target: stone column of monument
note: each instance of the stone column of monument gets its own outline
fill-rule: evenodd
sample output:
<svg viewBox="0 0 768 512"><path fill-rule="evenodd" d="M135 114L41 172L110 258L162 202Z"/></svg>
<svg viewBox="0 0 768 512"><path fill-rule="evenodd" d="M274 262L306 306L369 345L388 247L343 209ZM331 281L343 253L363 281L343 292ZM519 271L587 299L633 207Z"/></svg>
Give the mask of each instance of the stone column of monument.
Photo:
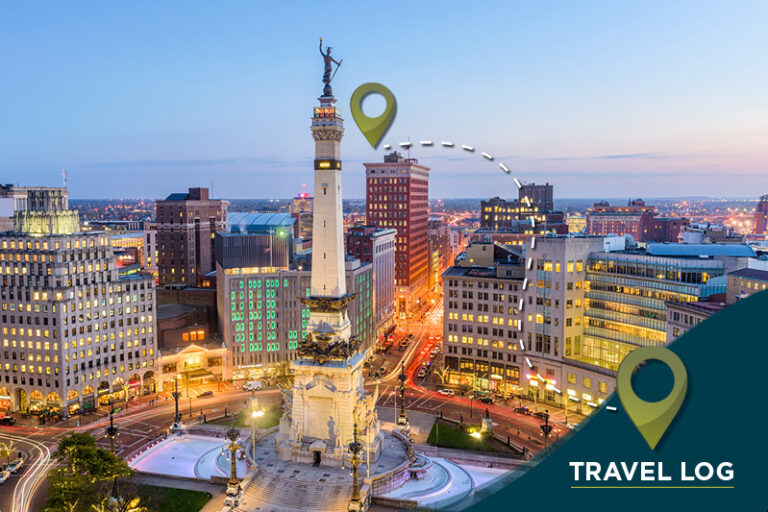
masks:
<svg viewBox="0 0 768 512"><path fill-rule="evenodd" d="M326 67L323 79L324 92L313 112L311 130L315 144L312 265L310 296L300 299L311 310L306 333L298 348L298 358L293 364L294 375L289 418L283 422L276 443L281 459L327 465L343 465L345 449L352 438L354 421L371 429L361 433L361 439L371 439L371 445L364 448L370 451L372 461L378 458L382 441L373 397L366 396L363 384L363 354L358 351L359 342L352 334L346 306L355 298L346 291L342 201L342 170L340 143L344 132L343 121L330 87L331 78L329 50L323 55Z"/></svg>

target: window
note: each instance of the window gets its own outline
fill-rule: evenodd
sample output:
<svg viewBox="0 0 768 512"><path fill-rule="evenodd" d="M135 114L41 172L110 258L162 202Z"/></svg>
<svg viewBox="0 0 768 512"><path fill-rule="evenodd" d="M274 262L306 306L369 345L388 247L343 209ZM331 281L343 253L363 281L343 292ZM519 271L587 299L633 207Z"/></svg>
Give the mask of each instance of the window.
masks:
<svg viewBox="0 0 768 512"><path fill-rule="evenodd" d="M584 377L583 380L583 387L586 389L591 389L591 378L587 377Z"/></svg>

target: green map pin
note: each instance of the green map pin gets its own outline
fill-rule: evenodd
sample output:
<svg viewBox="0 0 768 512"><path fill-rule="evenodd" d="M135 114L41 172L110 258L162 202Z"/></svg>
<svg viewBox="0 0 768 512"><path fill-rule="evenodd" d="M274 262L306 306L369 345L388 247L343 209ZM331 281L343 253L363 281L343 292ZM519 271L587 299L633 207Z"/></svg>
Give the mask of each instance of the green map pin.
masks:
<svg viewBox="0 0 768 512"><path fill-rule="evenodd" d="M677 414L685 398L687 387L687 371L681 359L672 351L663 347L643 347L630 352L622 361L618 369L616 387L621 401L629 416L653 451ZM638 397L632 386L632 376L637 366L646 360L658 360L666 364L673 373L674 381L673 389L667 397L657 402L648 402Z"/></svg>
<svg viewBox="0 0 768 512"><path fill-rule="evenodd" d="M375 149L393 122L396 112L396 101L394 96L390 90L385 86L379 83L366 83L359 86L353 93L350 102L350 110L357 125L368 141L372 146ZM372 118L365 115L362 109L362 104L365 98L371 94L379 94L385 98L386 104L385 110L380 116Z"/></svg>

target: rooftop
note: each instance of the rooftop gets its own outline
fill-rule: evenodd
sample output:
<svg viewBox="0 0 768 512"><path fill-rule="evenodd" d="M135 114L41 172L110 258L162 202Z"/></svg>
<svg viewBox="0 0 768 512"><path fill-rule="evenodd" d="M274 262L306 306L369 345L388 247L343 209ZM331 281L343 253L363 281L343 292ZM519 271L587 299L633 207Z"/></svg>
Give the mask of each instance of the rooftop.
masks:
<svg viewBox="0 0 768 512"><path fill-rule="evenodd" d="M710 316L718 312L724 308L726 304L722 302L710 302L706 301L696 302L676 302L668 301L666 304L667 308L673 308L679 310L688 311L692 313L703 314Z"/></svg>
<svg viewBox="0 0 768 512"><path fill-rule="evenodd" d="M296 220L290 213L230 213L228 217L228 221L231 232L235 233L269 231L276 228L282 227L289 228L293 226Z"/></svg>
<svg viewBox="0 0 768 512"><path fill-rule="evenodd" d="M157 320L166 319L197 311L203 310L204 307L180 303L169 303L165 304L157 304Z"/></svg>
<svg viewBox="0 0 768 512"><path fill-rule="evenodd" d="M730 276L742 277L742 278L758 280L764 281L768 281L768 271L764 270L757 269L751 268L745 268L743 269L737 270L728 274Z"/></svg>
<svg viewBox="0 0 768 512"><path fill-rule="evenodd" d="M704 244L651 243L647 243L647 253L654 256L683 257L713 257L718 256L756 258L756 255L753 249L746 245L734 244L718 244L714 243Z"/></svg>

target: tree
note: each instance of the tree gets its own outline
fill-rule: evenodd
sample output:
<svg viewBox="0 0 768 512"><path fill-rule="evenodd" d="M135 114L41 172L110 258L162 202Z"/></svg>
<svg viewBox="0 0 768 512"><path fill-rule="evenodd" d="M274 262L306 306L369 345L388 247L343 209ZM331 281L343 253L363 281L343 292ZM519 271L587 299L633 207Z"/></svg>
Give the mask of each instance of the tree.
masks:
<svg viewBox="0 0 768 512"><path fill-rule="evenodd" d="M15 446L12 440L7 443L0 443L0 457L6 457L6 464L9 464L11 455L15 452Z"/></svg>
<svg viewBox="0 0 768 512"><path fill-rule="evenodd" d="M100 504L110 493L116 479L130 476L133 472L124 461L110 452L96 446L96 440L88 434L71 433L61 439L53 457L64 465L49 472L49 492L45 510L52 512L92 512L92 506Z"/></svg>
<svg viewBox="0 0 768 512"><path fill-rule="evenodd" d="M435 374L441 379L441 382L444 386L450 370L448 367L441 364L438 364L435 368L433 372Z"/></svg>

